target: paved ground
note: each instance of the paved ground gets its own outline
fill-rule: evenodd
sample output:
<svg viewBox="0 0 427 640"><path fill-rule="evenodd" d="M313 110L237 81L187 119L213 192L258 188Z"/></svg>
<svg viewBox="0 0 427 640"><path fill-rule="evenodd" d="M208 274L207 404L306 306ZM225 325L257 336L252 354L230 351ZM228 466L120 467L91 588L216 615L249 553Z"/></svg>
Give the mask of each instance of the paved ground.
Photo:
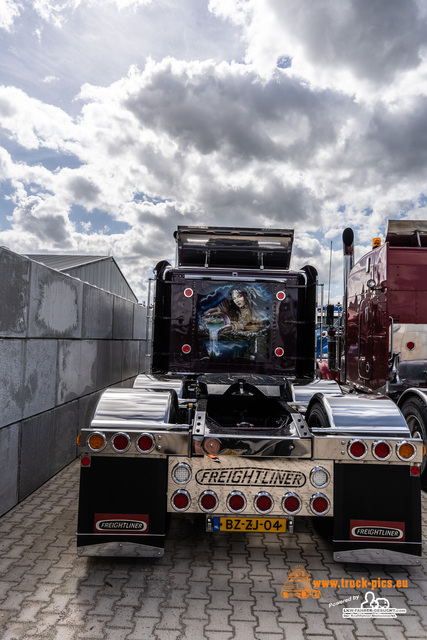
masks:
<svg viewBox="0 0 427 640"><path fill-rule="evenodd" d="M180 516L172 519L165 555L162 560L104 559L79 558L76 554L75 539L79 465L76 461L19 505L0 519L0 639L5 640L111 640L205 640L218 640L343 639L364 638L393 640L423 638L427 636L427 556L420 567L382 567L375 565L340 565L333 562L329 544L314 531L311 519L303 520L296 534L281 537L274 534L205 534L203 520ZM408 588L380 588L374 595L389 599L390 607L405 610L396 614L397 618L371 619L343 618L344 607L359 607L367 590L353 586L320 589L321 597L302 600L294 596L285 600L280 593L289 574L301 563L314 579L363 580L408 580ZM427 495L423 494L424 513L427 513ZM342 603L349 598L355 598L351 603Z"/></svg>

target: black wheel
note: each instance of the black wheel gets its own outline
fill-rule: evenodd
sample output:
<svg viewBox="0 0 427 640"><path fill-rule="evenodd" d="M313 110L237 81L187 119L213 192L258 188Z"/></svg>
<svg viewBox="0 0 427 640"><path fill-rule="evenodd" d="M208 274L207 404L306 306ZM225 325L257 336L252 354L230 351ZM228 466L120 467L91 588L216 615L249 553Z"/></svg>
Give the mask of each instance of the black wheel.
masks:
<svg viewBox="0 0 427 640"><path fill-rule="evenodd" d="M419 436L424 444L424 451L426 451L427 439L427 407L421 399L417 397L412 397L403 403L401 410L406 420L412 436ZM421 469L421 485L423 488L427 488L427 474L426 470L427 466L427 456L424 452Z"/></svg>
<svg viewBox="0 0 427 640"><path fill-rule="evenodd" d="M315 403L311 409L307 422L309 428L329 428L330 425L328 417L324 408L320 403Z"/></svg>

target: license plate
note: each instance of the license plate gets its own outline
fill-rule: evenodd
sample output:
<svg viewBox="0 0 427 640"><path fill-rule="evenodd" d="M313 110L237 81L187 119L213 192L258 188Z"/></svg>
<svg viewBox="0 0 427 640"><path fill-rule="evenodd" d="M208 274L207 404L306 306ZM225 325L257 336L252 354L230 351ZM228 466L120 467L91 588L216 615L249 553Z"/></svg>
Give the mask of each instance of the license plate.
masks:
<svg viewBox="0 0 427 640"><path fill-rule="evenodd" d="M213 517L213 531L234 531L257 532L269 532L284 533L287 529L287 520L283 518L252 518L244 517L240 518L234 517Z"/></svg>

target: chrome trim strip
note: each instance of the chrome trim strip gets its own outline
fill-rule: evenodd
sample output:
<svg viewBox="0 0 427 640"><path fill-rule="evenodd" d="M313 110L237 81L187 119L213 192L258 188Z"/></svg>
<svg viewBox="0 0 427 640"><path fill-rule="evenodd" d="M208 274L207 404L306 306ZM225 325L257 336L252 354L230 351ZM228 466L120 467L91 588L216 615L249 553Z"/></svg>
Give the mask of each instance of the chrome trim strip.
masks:
<svg viewBox="0 0 427 640"><path fill-rule="evenodd" d="M382 564L421 565L422 561L422 557L414 555L386 549L355 549L336 552L333 553L333 557L336 562L349 562L373 564ZM412 543L415 544L422 544L420 543Z"/></svg>
<svg viewBox="0 0 427 640"><path fill-rule="evenodd" d="M275 275L271 277L261 277L255 276L251 277L245 276L235 276L226 274L222 275L200 274L185 274L183 279L190 280L201 280L224 281L231 281L254 282L266 282L274 285L277 282L281 283L285 283L290 282L291 284L290 288L294 288L298 285L292 285L292 280L288 279L284 278L277 278ZM296 284L296 277L293 280Z"/></svg>
<svg viewBox="0 0 427 640"><path fill-rule="evenodd" d="M93 456L106 457L114 457L117 455L143 459L146 457L152 457L163 458L169 455L179 455L188 456L190 439L188 428L179 430L166 427L163 431L159 429L159 425L155 426L151 425L150 430L144 431L143 426L139 424L126 423L122 421L117 424L118 428L104 427L103 432L106 437L108 442L114 434L121 432L127 434L131 440L131 446L125 451L119 451L116 453L110 446L102 448L102 451L97 450L91 451L85 443L86 439L94 432L90 429L86 428L82 429L81 433L82 444L80 448L81 454L89 453ZM152 448L149 452L140 451L137 446L137 442L140 437L146 434L154 438L154 443Z"/></svg>
<svg viewBox="0 0 427 640"><path fill-rule="evenodd" d="M148 545L138 544L130 542L108 542L104 543L99 543L92 545L85 545L77 548L77 553L79 556L92 557L150 557L152 558L164 556L164 548Z"/></svg>

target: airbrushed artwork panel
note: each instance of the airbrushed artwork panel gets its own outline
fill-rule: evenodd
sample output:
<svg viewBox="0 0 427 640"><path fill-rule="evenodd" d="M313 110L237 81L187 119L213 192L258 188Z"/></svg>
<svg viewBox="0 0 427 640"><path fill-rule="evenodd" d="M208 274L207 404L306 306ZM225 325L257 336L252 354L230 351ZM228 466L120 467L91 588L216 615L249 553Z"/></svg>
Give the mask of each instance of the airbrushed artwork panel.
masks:
<svg viewBox="0 0 427 640"><path fill-rule="evenodd" d="M199 352L198 356L200 360L229 363L254 362L268 358L270 341L272 306L272 296L271 289L268 285L240 283L226 284L216 284L209 285L198 297L197 304L197 325Z"/></svg>

